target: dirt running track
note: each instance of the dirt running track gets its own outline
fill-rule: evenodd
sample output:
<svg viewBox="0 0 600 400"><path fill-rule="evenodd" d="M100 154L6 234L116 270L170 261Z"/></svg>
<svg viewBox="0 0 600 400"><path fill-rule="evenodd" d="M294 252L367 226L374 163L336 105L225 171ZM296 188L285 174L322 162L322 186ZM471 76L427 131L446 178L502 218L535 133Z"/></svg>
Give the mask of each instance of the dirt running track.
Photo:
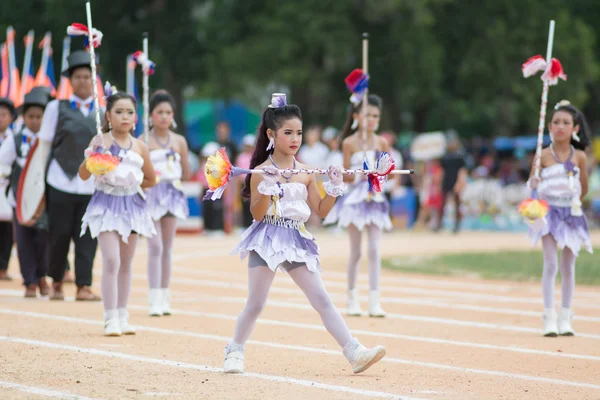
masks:
<svg viewBox="0 0 600 400"><path fill-rule="evenodd" d="M171 398L176 399L368 399L600 399L600 289L577 285L574 303L576 338L542 338L541 304L540 285L412 275L383 271L382 303L389 318L345 317L350 327L365 345L384 344L389 352L384 360L361 375L353 375L337 344L322 327L320 319L285 272L277 275L268 303L246 348L246 374L235 376L222 374L223 350L234 329L235 319L243 307L246 294L246 266L228 252L235 246L236 237L216 238L181 236L176 239L172 285L174 316L155 318L147 316L146 244L141 240L136 254L130 312L138 335L113 338L103 337L102 304L85 304L73 302L74 286L66 286L67 301L58 303L42 299L24 299L20 281L0 282L0 399L42 399L46 398L117 399ZM397 233L384 236L383 253L420 255L451 251L531 248L522 234L463 233L459 236ZM337 306L345 307L345 268L347 248L347 236L316 232L322 253L323 278ZM367 304L366 264L362 264L360 281L363 309ZM94 289L100 292L101 256L95 260ZM18 276L18 266L13 257L10 272ZM600 245L600 234L594 233L594 245Z"/></svg>

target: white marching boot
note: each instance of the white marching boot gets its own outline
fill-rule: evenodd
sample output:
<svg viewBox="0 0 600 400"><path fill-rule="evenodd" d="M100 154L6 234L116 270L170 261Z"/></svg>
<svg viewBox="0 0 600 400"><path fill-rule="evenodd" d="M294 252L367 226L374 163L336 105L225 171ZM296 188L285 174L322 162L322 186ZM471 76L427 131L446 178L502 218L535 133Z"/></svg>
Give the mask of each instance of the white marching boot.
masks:
<svg viewBox="0 0 600 400"><path fill-rule="evenodd" d="M543 314L544 326L544 336L549 337L554 337L558 336L558 332L557 317L556 311L553 309L545 309Z"/></svg>
<svg viewBox="0 0 600 400"><path fill-rule="evenodd" d="M226 346L225 350L224 369L225 373L244 373L244 346L233 342Z"/></svg>
<svg viewBox="0 0 600 400"><path fill-rule="evenodd" d="M148 294L149 308L149 316L160 316L163 314L162 297L162 293L161 289L150 289Z"/></svg>
<svg viewBox="0 0 600 400"><path fill-rule="evenodd" d="M354 373L356 374L364 371L383 358L387 352L384 346L377 346L370 349L359 343L357 339L354 338L344 346L343 351L344 355L351 365Z"/></svg>
<svg viewBox="0 0 600 400"><path fill-rule="evenodd" d="M129 314L126 308L118 308L119 323L122 335L135 335L136 332L134 327L129 324Z"/></svg>
<svg viewBox="0 0 600 400"><path fill-rule="evenodd" d="M119 316L118 312L115 308L114 310L106 310L104 313L104 318L105 322L104 327L104 336L121 336L121 330L119 322Z"/></svg>
<svg viewBox="0 0 600 400"><path fill-rule="evenodd" d="M166 315L167 316L172 315L170 300L170 292L168 288L166 289L164 288L159 290L163 291L162 292L162 315Z"/></svg>
<svg viewBox="0 0 600 400"><path fill-rule="evenodd" d="M347 310L346 312L348 316L361 316L364 314L360 306L359 298L358 293L358 289L356 288L348 290L348 295Z"/></svg>
<svg viewBox="0 0 600 400"><path fill-rule="evenodd" d="M575 332L571 325L571 320L573 316L571 309L561 308L558 314L558 334L562 336L574 336Z"/></svg>
<svg viewBox="0 0 600 400"><path fill-rule="evenodd" d="M376 290L371 290L369 294L369 307L368 311L370 317L377 317L381 318L386 316L385 311L381 308L380 301L380 292Z"/></svg>

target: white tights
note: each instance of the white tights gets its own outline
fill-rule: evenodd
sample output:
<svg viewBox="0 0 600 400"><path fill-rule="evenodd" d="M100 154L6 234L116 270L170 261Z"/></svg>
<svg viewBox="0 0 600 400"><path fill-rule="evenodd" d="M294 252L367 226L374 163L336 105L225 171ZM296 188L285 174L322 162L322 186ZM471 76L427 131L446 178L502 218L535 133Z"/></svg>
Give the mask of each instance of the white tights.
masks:
<svg viewBox="0 0 600 400"><path fill-rule="evenodd" d="M138 236L137 234L130 235L128 239L128 243L124 243L117 232L112 231L110 232L101 232L98 236L98 242L102 256L102 265L103 269L102 273L101 286L102 299L105 311L114 310L118 308L126 308L131 290L132 280L132 262L136 247Z"/></svg>
<svg viewBox="0 0 600 400"><path fill-rule="evenodd" d="M325 288L319 273L310 272L306 267L302 266L288 271L293 280L304 293L312 306L319 314L326 329L331 334L341 347L345 346L352 338L345 321L340 313L331 300ZM265 266L248 268L248 297L245 307L237 319L233 340L235 344L243 346L248 339L255 326L256 321L266 304L268 293L276 273Z"/></svg>
<svg viewBox="0 0 600 400"><path fill-rule="evenodd" d="M154 223L157 233L154 237L148 238L148 255L147 272L149 287L150 289L169 288L171 273L171 258L172 248L177 226L177 221L175 217L164 217Z"/></svg>
<svg viewBox="0 0 600 400"><path fill-rule="evenodd" d="M549 309L554 307L554 289L556 277L559 267L556 240L550 235L544 235L542 239L544 266L542 278L542 287L544 304L544 308ZM561 279L562 307L570 310L571 306L575 283L575 265L576 257L572 251L566 246L562 251L560 263Z"/></svg>
<svg viewBox="0 0 600 400"><path fill-rule="evenodd" d="M379 290L381 268L380 241L381 237L381 229L374 224L365 226L368 239L368 269L370 290ZM353 225L349 225L348 230L350 241L350 252L347 267L347 271L348 289L353 290L356 286L360 261L361 257L361 246L362 232Z"/></svg>

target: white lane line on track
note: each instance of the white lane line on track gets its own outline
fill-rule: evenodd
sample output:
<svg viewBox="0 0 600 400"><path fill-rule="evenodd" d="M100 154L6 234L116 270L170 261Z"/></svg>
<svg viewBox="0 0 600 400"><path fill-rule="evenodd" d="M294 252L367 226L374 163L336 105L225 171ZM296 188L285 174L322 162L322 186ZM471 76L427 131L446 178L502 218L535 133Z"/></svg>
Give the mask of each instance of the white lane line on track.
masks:
<svg viewBox="0 0 600 400"><path fill-rule="evenodd" d="M454 345L464 347L470 347L491 350L509 351L518 353L557 357L595 361L600 361L600 356L549 351L507 346L501 346L489 344L483 344L465 341L458 341L428 337L415 336L369 330L351 329L352 334L358 335L405 340L446 345ZM321 331L326 332L326 329L322 325L299 323L277 320L259 318L257 323L266 325L281 326ZM215 313L210 313L172 309L174 315L181 315L205 318L228 320L233 321L237 320L237 315L230 315ZM128 308L134 310L147 310L147 306L135 305L129 305Z"/></svg>
<svg viewBox="0 0 600 400"><path fill-rule="evenodd" d="M39 347L51 348L61 350L66 350L74 352L141 362L158 365L223 374L222 368L163 359L132 355L132 354L109 351L86 347L81 347L29 339L14 337L0 336L0 341L16 343ZM239 376L276 382L292 384L302 386L377 398L381 398L403 400L426 400L421 398L413 398L399 395L392 393L367 390L338 385L332 385L319 382L286 377L282 376L245 372ZM88 321L95 325L103 323L95 321Z"/></svg>
<svg viewBox="0 0 600 400"><path fill-rule="evenodd" d="M488 329L527 333L541 335L541 330L535 328L523 327L512 325L508 325L470 321L424 316L387 313L385 318L428 323ZM276 307L285 308L307 310L314 310L309 304L295 303L268 299L268 305ZM239 297L225 297L221 296L219 301L233 303L245 303L247 298ZM576 336L596 340L600 340L600 334L595 334L583 333L578 331ZM196 297L185 300L189 302L197 300L202 302L206 301L210 301L210 298L202 297ZM4 291L0 289L0 295L3 295ZM346 311L340 308L340 312L344 313ZM68 301L73 301L73 298L69 298Z"/></svg>
<svg viewBox="0 0 600 400"><path fill-rule="evenodd" d="M522 374L472 368L467 368L435 363L415 361L389 357L384 357L381 362L387 362L399 364L452 371L462 373L469 373L515 379L559 385L587 388L600 390L600 385L573 381L533 376ZM0 313L27 317L40 318L92 325L103 326L103 322L101 321L55 315L51 314L17 311L0 309ZM228 337L210 334L205 334L146 326L134 325L139 331L145 331L170 335L174 335L199 338L224 342L225 343L231 339ZM254 344L267 347L301 351L332 355L339 357L342 352L325 349L303 346L281 344L279 343L253 340L248 340L248 344ZM12 338L0 336L0 340L9 340ZM62 345L51 344L62 348ZM65 345L65 349L72 347Z"/></svg>
<svg viewBox="0 0 600 400"><path fill-rule="evenodd" d="M24 392L46 397L73 400L99 400L83 396L81 396L67 392L50 389L46 388L30 386L16 383L12 382L2 381L0 379L0 387L2 388L15 389Z"/></svg>
<svg viewBox="0 0 600 400"><path fill-rule="evenodd" d="M505 285L500 283L498 285L483 283L471 282L467 283L463 282L441 281L434 278L428 279L423 279L400 276L392 276L385 274L381 279L389 284L394 283L401 285L411 284L418 287L432 287L453 288L457 290L462 290L467 289L471 291L478 289L487 293L493 292L508 293L516 291L525 291L534 295L536 299L539 295L540 288ZM207 276L229 280L233 277L244 282L247 280L247 274L236 272L226 272L186 267L179 265L174 265L173 269L176 273L181 272L194 275ZM346 273L325 270L322 274L323 279L326 283L333 282L338 282L346 284ZM594 299L600 299L600 293L577 290L575 296L587 297ZM368 283L368 275L362 273L359 277L359 283ZM279 283L283 282L294 285L293 281L289 280L278 280ZM381 286L382 289L390 286Z"/></svg>

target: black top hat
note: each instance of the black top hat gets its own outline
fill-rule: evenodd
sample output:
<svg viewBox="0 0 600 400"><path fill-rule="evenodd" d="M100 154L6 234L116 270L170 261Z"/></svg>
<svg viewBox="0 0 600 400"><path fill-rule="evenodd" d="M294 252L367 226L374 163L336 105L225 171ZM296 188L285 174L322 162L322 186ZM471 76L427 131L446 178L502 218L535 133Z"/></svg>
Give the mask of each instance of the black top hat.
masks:
<svg viewBox="0 0 600 400"><path fill-rule="evenodd" d="M66 77L70 77L72 70L76 68L85 66L91 68L91 56L88 52L83 50L79 50L72 53L67 57L68 68L61 74ZM99 58L96 53L96 64L100 63L99 62Z"/></svg>
<svg viewBox="0 0 600 400"><path fill-rule="evenodd" d="M4 106L8 108L13 116L13 122L17 117L18 115L15 107L13 102L8 98L4 97L0 97L0 106Z"/></svg>
<svg viewBox="0 0 600 400"><path fill-rule="evenodd" d="M28 93L24 97L24 101L22 105L18 108L20 112L24 113L29 106L38 106L44 109L50 100L50 92L44 87L35 87Z"/></svg>

